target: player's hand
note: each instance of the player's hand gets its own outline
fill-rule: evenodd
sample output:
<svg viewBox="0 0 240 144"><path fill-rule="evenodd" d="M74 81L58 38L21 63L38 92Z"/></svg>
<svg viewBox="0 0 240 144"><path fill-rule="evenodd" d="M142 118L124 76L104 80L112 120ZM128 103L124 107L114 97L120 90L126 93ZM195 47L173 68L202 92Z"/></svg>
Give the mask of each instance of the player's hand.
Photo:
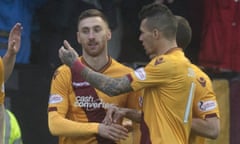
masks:
<svg viewBox="0 0 240 144"><path fill-rule="evenodd" d="M22 27L20 23L16 23L12 29L11 29L8 40L8 47L7 54L11 56L16 55L18 52L20 48L21 42L21 33L23 28Z"/></svg>
<svg viewBox="0 0 240 144"><path fill-rule="evenodd" d="M122 123L122 127L123 126L128 129L128 133L129 132L133 131L133 125L132 121L128 119L124 119Z"/></svg>
<svg viewBox="0 0 240 144"><path fill-rule="evenodd" d="M68 42L67 40L64 40L63 44L65 45L63 46L59 49L59 57L62 63L67 65L67 66L71 67L76 60L77 60L78 56L77 52L74 50Z"/></svg>
<svg viewBox="0 0 240 144"><path fill-rule="evenodd" d="M108 108L106 115L103 121L104 124L109 125L113 123L120 123L121 120L122 122L123 116L124 118L126 114L125 111L121 110L122 109L116 106L112 106Z"/></svg>
<svg viewBox="0 0 240 144"><path fill-rule="evenodd" d="M99 126L99 130L98 134L102 137L113 140L114 141L125 140L128 136L128 130L122 126L118 124L104 125L106 124L100 124Z"/></svg>

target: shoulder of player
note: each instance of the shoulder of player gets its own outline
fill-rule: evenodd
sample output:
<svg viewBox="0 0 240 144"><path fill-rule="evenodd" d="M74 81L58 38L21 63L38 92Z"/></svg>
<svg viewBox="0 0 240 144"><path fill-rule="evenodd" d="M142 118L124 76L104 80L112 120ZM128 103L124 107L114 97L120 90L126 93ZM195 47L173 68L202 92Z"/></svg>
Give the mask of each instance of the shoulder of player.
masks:
<svg viewBox="0 0 240 144"><path fill-rule="evenodd" d="M211 80L208 75L197 66L192 64L192 68L194 69L197 79L203 79L208 82L208 81L212 81Z"/></svg>
<svg viewBox="0 0 240 144"><path fill-rule="evenodd" d="M56 79L58 75L59 76L65 77L70 76L71 72L71 71L69 67L65 65L62 65L58 67L55 71L53 75L53 78Z"/></svg>
<svg viewBox="0 0 240 144"><path fill-rule="evenodd" d="M170 57L167 55L160 55L162 56L158 56L151 60L146 66L147 67L155 67L162 66L166 67L164 66L171 67L175 62L175 60L174 60Z"/></svg>
<svg viewBox="0 0 240 144"><path fill-rule="evenodd" d="M133 71L133 68L132 68L128 66L113 59L112 58L112 63L110 67L113 68L115 68L119 70L120 71L125 72L129 72Z"/></svg>
<svg viewBox="0 0 240 144"><path fill-rule="evenodd" d="M71 72L70 68L66 65L63 65L59 66L56 70L63 73L70 72Z"/></svg>

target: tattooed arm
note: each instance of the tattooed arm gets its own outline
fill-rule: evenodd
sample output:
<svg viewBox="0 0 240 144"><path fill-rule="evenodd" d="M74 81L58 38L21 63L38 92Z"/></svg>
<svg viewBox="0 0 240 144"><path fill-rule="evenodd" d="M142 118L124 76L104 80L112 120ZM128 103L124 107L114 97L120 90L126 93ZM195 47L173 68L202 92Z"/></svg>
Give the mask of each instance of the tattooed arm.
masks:
<svg viewBox="0 0 240 144"><path fill-rule="evenodd" d="M64 47L61 47L59 50L59 57L63 63L67 65L72 68L73 71L78 73L81 74L82 77L94 87L102 91L108 95L110 96L114 96L131 91L133 91L133 89L131 87L130 82L127 76L125 76L118 78L112 78L97 72L92 71L92 70L85 66L79 61L76 59L78 59L78 55L75 50L71 47L69 43L65 40L64 43Z"/></svg>
<svg viewBox="0 0 240 144"><path fill-rule="evenodd" d="M84 67L84 68L81 72L81 74L85 79L87 81L93 86L98 89L102 91L108 95L113 96L119 95L119 94L127 92L132 91L132 87L131 89L129 78L128 80L127 76L122 77L118 78L111 78L107 76L100 73L95 72L90 69L86 67ZM76 63L81 64L78 60Z"/></svg>

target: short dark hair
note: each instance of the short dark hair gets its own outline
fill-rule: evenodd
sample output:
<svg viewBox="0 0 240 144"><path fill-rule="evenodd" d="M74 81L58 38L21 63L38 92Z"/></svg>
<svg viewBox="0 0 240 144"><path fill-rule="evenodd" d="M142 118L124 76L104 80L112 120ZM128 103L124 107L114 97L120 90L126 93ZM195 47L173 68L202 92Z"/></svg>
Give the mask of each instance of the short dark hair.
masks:
<svg viewBox="0 0 240 144"><path fill-rule="evenodd" d="M171 40L176 39L177 25L177 21L175 17L169 8L163 4L154 3L150 3L152 4L145 5L141 10L139 13L139 18L142 22L143 19L147 19L147 23L146 23L149 30L157 29L162 32L166 39Z"/></svg>
<svg viewBox="0 0 240 144"><path fill-rule="evenodd" d="M176 18L178 22L177 32L176 37L176 41L178 46L184 49L186 49L189 44L190 44L192 36L192 30L189 23L187 19L181 16L176 16Z"/></svg>
<svg viewBox="0 0 240 144"><path fill-rule="evenodd" d="M83 19L91 17L98 17L102 18L105 23L106 21L106 23L109 28L109 24L108 21L106 17L100 10L94 9L88 9L84 11L80 14L80 15L78 19L78 25Z"/></svg>

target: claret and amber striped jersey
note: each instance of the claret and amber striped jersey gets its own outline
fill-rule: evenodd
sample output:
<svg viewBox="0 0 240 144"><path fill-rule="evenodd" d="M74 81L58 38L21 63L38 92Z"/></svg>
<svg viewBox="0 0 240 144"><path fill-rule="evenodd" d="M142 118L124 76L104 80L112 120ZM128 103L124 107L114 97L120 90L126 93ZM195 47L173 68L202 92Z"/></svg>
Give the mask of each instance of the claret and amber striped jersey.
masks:
<svg viewBox="0 0 240 144"><path fill-rule="evenodd" d="M3 62L1 56L0 59L0 84L1 88L0 93L0 105L4 103L5 92L4 87L4 67Z"/></svg>
<svg viewBox="0 0 240 144"><path fill-rule="evenodd" d="M141 140L141 144L187 144L191 128L192 112L192 100L194 96L195 82L195 74L188 59L184 55L184 54L180 48L173 48L172 50L163 55L158 56L153 59L145 68L141 68L132 73L128 76L131 82L131 85L134 90L144 89L143 98L143 115L141 125L141 129L142 135Z"/></svg>
<svg viewBox="0 0 240 144"><path fill-rule="evenodd" d="M136 108L138 107L138 99L139 93L126 93L119 96L114 97L110 97L98 90L94 88L87 82L82 79L71 73L71 71L68 66L63 65L58 68L55 73L53 77L51 86L49 102L48 110L49 120L49 127L52 134L59 136L59 144L99 144L97 143L105 144L116 143L111 141L104 139L98 136L98 130L99 122L103 122L102 121L105 115L105 109L112 105L116 105L121 107ZM106 75L113 77L119 77L133 71L133 70L121 64L110 58L109 62L100 72ZM83 58L81 56L81 61L87 65ZM60 123L61 127L56 127L57 123Z"/></svg>
<svg viewBox="0 0 240 144"><path fill-rule="evenodd" d="M193 103L193 118L199 118L204 119L212 117L218 117L219 119L219 112L218 105L217 103L215 94L213 90L212 83L209 77L195 65L192 65L193 68L196 74L197 82L196 81L196 86L195 95ZM205 144L205 138L203 137L198 136L193 133L191 133L189 141L190 144Z"/></svg>

